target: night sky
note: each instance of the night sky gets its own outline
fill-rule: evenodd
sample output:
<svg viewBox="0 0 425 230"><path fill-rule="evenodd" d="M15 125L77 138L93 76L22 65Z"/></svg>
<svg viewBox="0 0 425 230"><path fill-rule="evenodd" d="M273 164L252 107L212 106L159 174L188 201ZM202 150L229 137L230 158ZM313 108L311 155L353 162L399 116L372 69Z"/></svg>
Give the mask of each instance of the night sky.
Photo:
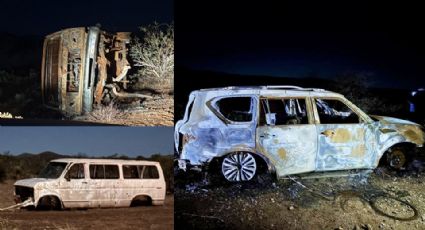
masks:
<svg viewBox="0 0 425 230"><path fill-rule="evenodd" d="M155 21L162 23L170 23L173 19L173 0L145 0L141 1L127 0L112 1L110 0L93 0L87 1L83 0L61 1L39 0L35 1L31 0L0 0L0 7L1 11L0 16L0 32L6 32L21 35L45 35L65 28L96 25L96 23L100 23L104 29L111 31L137 31L139 26L149 24Z"/></svg>
<svg viewBox="0 0 425 230"><path fill-rule="evenodd" d="M52 151L61 154L75 155L82 152L88 156L109 156L116 153L126 155L130 157L139 156L149 156L153 154L159 154L168 155L173 153L173 127L67 127L6 127L0 127L0 154L10 150L10 154L33 153L39 153L45 151Z"/></svg>
<svg viewBox="0 0 425 230"><path fill-rule="evenodd" d="M363 3L348 3L344 1L344 5L332 2L327 4L289 4L275 5L265 2L260 5L237 4L233 5L226 4L218 5L214 3L198 5L199 11L185 10L188 6L176 5L176 68L186 68L198 70L206 70L245 75L261 75L291 77L318 77L331 79L337 76L349 74L366 76L373 87L416 88L425 86L425 38L421 24L425 19L424 14L419 11L417 6L391 5L374 5Z"/></svg>

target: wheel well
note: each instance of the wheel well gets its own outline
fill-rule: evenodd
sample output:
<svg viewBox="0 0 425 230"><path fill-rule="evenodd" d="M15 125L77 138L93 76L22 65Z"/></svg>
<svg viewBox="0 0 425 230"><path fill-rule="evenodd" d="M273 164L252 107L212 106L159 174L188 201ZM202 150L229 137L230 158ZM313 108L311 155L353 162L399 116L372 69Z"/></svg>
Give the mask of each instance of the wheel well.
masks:
<svg viewBox="0 0 425 230"><path fill-rule="evenodd" d="M150 196L146 195L137 195L137 196L133 198L131 202L130 207L141 206L152 205L152 198Z"/></svg>
<svg viewBox="0 0 425 230"><path fill-rule="evenodd" d="M54 195L46 195L41 197L40 197L37 203L37 208L46 209L62 209L63 207L62 201L61 200L58 196ZM57 202L56 205L58 206L54 207L51 207L51 202L49 202L53 199Z"/></svg>
<svg viewBox="0 0 425 230"><path fill-rule="evenodd" d="M383 166L387 164L386 160L388 153L392 150L396 148L400 148L406 150L405 153L406 153L406 157L411 157L415 154L414 150L416 147L416 145L412 143L408 142L401 142L403 143L398 143L394 145L393 145L386 150L379 161L379 166Z"/></svg>

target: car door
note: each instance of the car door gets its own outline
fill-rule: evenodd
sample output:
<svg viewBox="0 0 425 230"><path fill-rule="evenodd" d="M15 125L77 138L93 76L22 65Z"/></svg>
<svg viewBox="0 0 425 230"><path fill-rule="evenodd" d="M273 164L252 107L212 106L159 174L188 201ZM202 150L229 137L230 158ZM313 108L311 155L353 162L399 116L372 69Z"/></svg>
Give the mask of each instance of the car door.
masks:
<svg viewBox="0 0 425 230"><path fill-rule="evenodd" d="M317 132L312 113L310 101L305 98L277 97L260 97L259 116L259 120L256 135L257 150L269 159L275 167L277 175L280 176L315 171L315 160L317 152Z"/></svg>
<svg viewBox="0 0 425 230"><path fill-rule="evenodd" d="M313 98L313 104L315 111L315 115L318 122L317 126L318 134L318 152L316 160L316 171L339 170L367 168L371 167L373 154L373 140L369 140L366 145L366 137L372 137L370 127L362 119L360 115L354 110L343 100L339 98Z"/></svg>
<svg viewBox="0 0 425 230"><path fill-rule="evenodd" d="M88 207L90 197L87 195L91 194L87 191L89 190L88 179L85 172L87 171L85 164L81 163L76 163L71 165L65 175L60 184L60 195L63 203L65 207Z"/></svg>
<svg viewBox="0 0 425 230"><path fill-rule="evenodd" d="M91 198L90 201L90 206L95 207L111 207L115 206L118 202L117 197L117 193L119 190L119 182L120 184L119 175L119 170L118 165L110 164L100 164L92 163L89 168L90 172L90 176L91 180L89 184L89 193Z"/></svg>

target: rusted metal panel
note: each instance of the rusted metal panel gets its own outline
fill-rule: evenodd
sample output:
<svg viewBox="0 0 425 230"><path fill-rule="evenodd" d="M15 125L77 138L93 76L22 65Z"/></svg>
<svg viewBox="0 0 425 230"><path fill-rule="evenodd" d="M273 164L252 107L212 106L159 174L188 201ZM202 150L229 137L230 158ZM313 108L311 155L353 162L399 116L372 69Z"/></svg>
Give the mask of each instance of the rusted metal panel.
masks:
<svg viewBox="0 0 425 230"><path fill-rule="evenodd" d="M66 114L72 115L81 113L82 107L82 102L81 97L83 86L83 76L86 41L86 35L85 28L74 28L57 32L47 36L44 43L42 69L42 86L43 102L50 107L61 110Z"/></svg>
<svg viewBox="0 0 425 230"><path fill-rule="evenodd" d="M48 107L59 110L65 115L70 116L78 115L91 112L94 104L101 104L103 97L106 93L110 93L114 97L130 97L149 98L149 96L135 93L128 93L117 89L127 89L128 85L127 75L128 71L131 67L127 59L128 47L131 32L120 32L111 34L101 30L97 27L90 27L88 28L81 27L65 29L46 36L44 43L42 65L42 74L41 78L42 86L43 103ZM110 91L105 87L109 84Z"/></svg>
<svg viewBox="0 0 425 230"><path fill-rule="evenodd" d="M43 103L54 107L58 107L60 102L58 91L59 83L58 84L59 78L59 59L60 45L61 47L60 40L60 35L53 35L49 37L44 41L43 50L43 56L42 69L41 67L42 72L42 76L43 76L41 80L42 84L41 89L42 87L42 95Z"/></svg>
<svg viewBox="0 0 425 230"><path fill-rule="evenodd" d="M100 35L100 39L99 50L97 59L98 71L98 80L96 86L94 98L95 103L99 105L101 104L101 102L103 95L103 90L106 83L107 77L107 66L111 64L110 63L106 58L105 53L105 43L107 43L107 39L104 34Z"/></svg>
<svg viewBox="0 0 425 230"><path fill-rule="evenodd" d="M84 82L83 97L83 107L82 112L85 113L91 112L93 107L93 93L95 86L95 80L96 76L95 74L97 54L97 50L99 42L99 36L100 30L96 27L91 27L88 29L87 36L86 56L85 61L84 77L83 82Z"/></svg>

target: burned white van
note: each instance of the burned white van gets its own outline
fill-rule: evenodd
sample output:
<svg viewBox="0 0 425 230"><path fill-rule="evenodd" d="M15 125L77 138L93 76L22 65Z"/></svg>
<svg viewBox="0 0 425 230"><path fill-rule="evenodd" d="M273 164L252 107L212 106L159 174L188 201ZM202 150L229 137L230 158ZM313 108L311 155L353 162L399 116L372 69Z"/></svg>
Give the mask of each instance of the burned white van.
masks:
<svg viewBox="0 0 425 230"><path fill-rule="evenodd" d="M166 187L162 169L158 162L133 160L101 159L70 159L54 159L42 171L37 178L19 180L14 184L15 188L15 201L18 203L31 199L32 205L38 208L49 209L76 208L115 207L127 207L143 203L148 203L154 205L162 205L165 199Z"/></svg>
<svg viewBox="0 0 425 230"><path fill-rule="evenodd" d="M413 122L394 118L368 115L340 94L320 89L303 88L294 86L263 86L259 87L233 87L197 90L190 94L183 119L175 124L175 146L178 156L178 165L180 169L201 169L212 162L219 162L221 173L227 181L247 181L252 179L261 168L280 177L294 174L355 169L372 169L378 166L381 158L393 168L399 169L405 167L410 149L423 146L424 140L423 127Z"/></svg>

